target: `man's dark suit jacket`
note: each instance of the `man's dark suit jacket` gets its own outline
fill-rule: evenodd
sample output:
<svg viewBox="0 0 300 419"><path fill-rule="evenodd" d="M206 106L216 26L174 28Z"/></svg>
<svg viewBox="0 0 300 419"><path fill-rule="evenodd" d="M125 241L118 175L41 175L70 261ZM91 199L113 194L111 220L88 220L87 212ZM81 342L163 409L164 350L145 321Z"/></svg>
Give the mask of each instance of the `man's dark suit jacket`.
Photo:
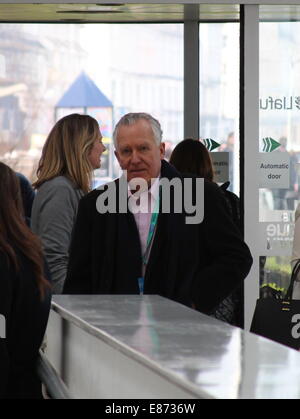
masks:
<svg viewBox="0 0 300 419"><path fill-rule="evenodd" d="M233 223L224 196L216 184L205 181L204 192L204 218L202 223L195 225L185 223L186 213L159 214L157 226L149 261L146 269L144 294L157 294L182 303L189 306L193 303L201 312L209 313L248 275L252 262L252 257L236 226ZM94 190L80 201L77 219L74 229L70 252L69 267L64 289L64 294L139 294L137 278L141 276L142 261L139 235L133 214L129 212L124 214L113 213L99 214L96 208L96 201L102 191ZM162 160L161 177L171 179L175 177L183 178L181 174L167 162ZM117 187L120 180L115 180Z"/></svg>

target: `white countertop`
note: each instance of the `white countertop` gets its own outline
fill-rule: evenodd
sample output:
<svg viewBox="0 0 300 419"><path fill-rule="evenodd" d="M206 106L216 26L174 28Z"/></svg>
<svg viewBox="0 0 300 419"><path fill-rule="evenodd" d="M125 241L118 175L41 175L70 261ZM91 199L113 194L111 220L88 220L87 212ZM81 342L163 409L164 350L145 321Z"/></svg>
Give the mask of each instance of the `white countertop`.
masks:
<svg viewBox="0 0 300 419"><path fill-rule="evenodd" d="M300 398L300 354L296 351L226 324L162 297L153 295L143 296L100 295L86 296L64 296L53 296L52 309L62 317L71 322L139 362L147 366L159 374L189 390L195 397L230 398Z"/></svg>

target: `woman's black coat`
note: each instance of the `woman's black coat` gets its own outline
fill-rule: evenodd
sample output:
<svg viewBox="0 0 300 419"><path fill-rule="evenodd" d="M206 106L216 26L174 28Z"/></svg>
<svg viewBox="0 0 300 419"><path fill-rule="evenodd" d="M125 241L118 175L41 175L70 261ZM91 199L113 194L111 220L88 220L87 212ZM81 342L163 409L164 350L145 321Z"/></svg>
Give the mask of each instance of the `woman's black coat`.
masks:
<svg viewBox="0 0 300 419"><path fill-rule="evenodd" d="M41 398L41 385L36 373L36 363L40 346L42 342L46 327L50 308L50 287L42 301L33 272L32 264L22 253L17 252L20 269L18 273L8 263L8 259L5 254L0 251L0 313L2 321L0 328L0 398L12 398L16 399L25 398ZM3 336L4 324L3 319L5 319L5 336Z"/></svg>

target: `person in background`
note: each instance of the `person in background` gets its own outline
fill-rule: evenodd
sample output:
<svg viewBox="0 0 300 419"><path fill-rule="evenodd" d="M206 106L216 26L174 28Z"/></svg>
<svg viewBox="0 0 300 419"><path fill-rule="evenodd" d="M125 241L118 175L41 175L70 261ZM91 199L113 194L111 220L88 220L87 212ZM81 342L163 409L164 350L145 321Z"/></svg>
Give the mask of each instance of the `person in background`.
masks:
<svg viewBox="0 0 300 419"><path fill-rule="evenodd" d="M234 154L235 140L235 136L234 132L229 132L225 143L222 143L219 149L220 152L228 152L229 175L229 182L227 188L229 191L233 191L234 189Z"/></svg>
<svg viewBox="0 0 300 419"><path fill-rule="evenodd" d="M44 259L39 239L35 236L25 222L19 181L13 170L3 163L0 163L0 398L42 398L41 385L36 373L36 363L48 320L51 297L49 279L44 268Z"/></svg>
<svg viewBox="0 0 300 419"><path fill-rule="evenodd" d="M18 178L20 183L22 199L24 208L24 214L27 219L30 223L32 208L32 207L35 195L35 192L31 185L31 184L27 178L22 174L18 172L16 172L16 174Z"/></svg>
<svg viewBox="0 0 300 419"><path fill-rule="evenodd" d="M213 182L214 180L214 174L212 161L209 152L205 146L199 141L191 138L187 138L176 145L172 153L169 161L177 170L183 174L189 174L204 178L208 181ZM243 326L243 314L242 293L242 289L239 287L218 305L214 312L213 316L220 320L225 321L236 326ZM226 190L227 182L224 188L220 188L224 194L229 211L234 222L240 230L241 225L240 221L239 198L231 192Z"/></svg>
<svg viewBox="0 0 300 419"><path fill-rule="evenodd" d="M180 190L180 200L188 191L190 203L196 196L197 177L189 178L189 187L185 186L184 178L174 167L164 160L165 147L162 141L162 131L159 121L146 113L130 113L123 116L116 126L113 134L116 156L123 171L123 176L107 185L101 190L93 191L81 199L72 239L67 277L63 294L156 294L195 308L204 313L210 313L247 275L253 262L249 249L231 220L229 213L224 204L224 197L218 186L211 182L204 181L204 202L202 194L196 198L198 206L204 205L204 217L196 219L193 225L186 221L186 209L176 210L176 188L166 189L161 187L162 181L176 181ZM111 191L116 205L105 211L107 191ZM141 211L135 211L131 205L137 191ZM133 185L138 179L142 180L143 185L139 189ZM168 209L163 210L164 199L169 204Z"/></svg>
<svg viewBox="0 0 300 419"><path fill-rule="evenodd" d="M295 211L295 204L299 198L299 178L297 168L298 160L295 153L287 150L287 137L282 135L279 139L281 146L275 152L283 152L289 154L289 187L284 189L272 189L274 201L274 209L279 210L290 210Z"/></svg>
<svg viewBox="0 0 300 419"><path fill-rule="evenodd" d="M211 182L214 182L214 173L213 166L209 151L207 149L201 142L190 138L188 138L177 144L170 157L170 162L176 169L182 173L191 174L201 177ZM230 182L226 182L220 186L222 191L228 204L229 209L233 220L237 227L242 231L242 225L240 211L240 201L237 195L227 189Z"/></svg>
<svg viewBox="0 0 300 419"><path fill-rule="evenodd" d="M212 160L206 147L199 141L191 138L187 138L176 145L170 157L169 163L175 167L179 172L189 174L195 175L203 178L211 182L213 181L214 176Z"/></svg>
<svg viewBox="0 0 300 419"><path fill-rule="evenodd" d="M53 283L53 293L59 295L62 291L67 269L72 230L76 217L79 200L91 190L92 171L100 167L102 154L105 150L98 122L89 115L71 114L60 119L54 126L48 136L43 149L37 172L37 180L33 185L37 190L36 196L33 203L31 225L32 229L41 239L46 258L49 266Z"/></svg>

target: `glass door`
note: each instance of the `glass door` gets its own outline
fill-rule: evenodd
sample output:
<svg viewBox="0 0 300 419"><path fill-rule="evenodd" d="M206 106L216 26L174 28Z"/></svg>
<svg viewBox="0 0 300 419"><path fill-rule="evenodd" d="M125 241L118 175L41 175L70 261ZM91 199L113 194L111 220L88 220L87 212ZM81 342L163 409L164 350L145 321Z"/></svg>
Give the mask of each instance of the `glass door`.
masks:
<svg viewBox="0 0 300 419"><path fill-rule="evenodd" d="M295 216L299 201L300 123L300 21L299 6L275 6L269 7L261 6L259 29L260 36L259 47L259 188L259 205L260 259L259 290L261 296L266 295L276 298L285 295L289 282L293 249L293 242L295 222Z"/></svg>
<svg viewBox="0 0 300 419"><path fill-rule="evenodd" d="M200 22L199 28L200 48L199 58L200 66L200 137L209 150L214 164L215 181L220 184L230 181L228 189L239 195L240 187L239 182L240 178L239 173L239 142L240 138L239 131L239 22L216 22L204 23Z"/></svg>

